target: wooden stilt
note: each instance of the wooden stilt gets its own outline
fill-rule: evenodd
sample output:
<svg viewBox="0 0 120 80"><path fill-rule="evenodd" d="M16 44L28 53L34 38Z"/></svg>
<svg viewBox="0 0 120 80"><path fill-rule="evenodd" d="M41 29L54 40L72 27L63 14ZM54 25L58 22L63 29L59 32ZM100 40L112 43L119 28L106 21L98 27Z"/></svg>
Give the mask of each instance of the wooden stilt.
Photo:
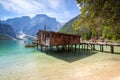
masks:
<svg viewBox="0 0 120 80"><path fill-rule="evenodd" d="M56 49L57 47L57 53L59 50L59 46L57 44Z"/></svg>
<svg viewBox="0 0 120 80"><path fill-rule="evenodd" d="M68 45L66 45L66 51L68 51Z"/></svg>
<svg viewBox="0 0 120 80"><path fill-rule="evenodd" d="M71 46L73 52L73 43Z"/></svg>
<svg viewBox="0 0 120 80"><path fill-rule="evenodd" d="M35 50L35 45L32 41L33 46L34 44L34 48Z"/></svg>
<svg viewBox="0 0 120 80"><path fill-rule="evenodd" d="M114 48L111 44L110 48L111 46L110 50L111 48L111 53L114 53Z"/></svg>
<svg viewBox="0 0 120 80"><path fill-rule="evenodd" d="M92 50L93 45L91 44L90 43L91 49Z"/></svg>
<svg viewBox="0 0 120 80"><path fill-rule="evenodd" d="M88 43L87 45L87 51L88 49Z"/></svg>
<svg viewBox="0 0 120 80"><path fill-rule="evenodd" d="M103 45L100 45L100 51L103 52Z"/></svg>
<svg viewBox="0 0 120 80"><path fill-rule="evenodd" d="M67 46L67 50L69 51L69 43Z"/></svg>
<svg viewBox="0 0 120 80"><path fill-rule="evenodd" d="M48 52L48 46L45 46L46 50L46 55Z"/></svg>
<svg viewBox="0 0 120 80"><path fill-rule="evenodd" d="M95 50L95 44L93 44L93 50Z"/></svg>
<svg viewBox="0 0 120 80"><path fill-rule="evenodd" d="M66 51L65 46L64 44L63 48L65 52Z"/></svg>
<svg viewBox="0 0 120 80"><path fill-rule="evenodd" d="M42 51L42 44L41 46L41 53Z"/></svg>
<svg viewBox="0 0 120 80"><path fill-rule="evenodd" d="M37 48L38 51L38 44L36 44Z"/></svg>
<svg viewBox="0 0 120 80"><path fill-rule="evenodd" d="M52 51L51 46L50 47L50 51Z"/></svg>
<svg viewBox="0 0 120 80"><path fill-rule="evenodd" d="M83 48L83 42L82 44L82 50Z"/></svg>
<svg viewBox="0 0 120 80"><path fill-rule="evenodd" d="M86 46L84 42L84 47L83 47L85 51L85 46Z"/></svg>
<svg viewBox="0 0 120 80"><path fill-rule="evenodd" d="M101 45L99 45L100 47L100 52L101 50Z"/></svg>
<svg viewBox="0 0 120 80"><path fill-rule="evenodd" d="M65 45L65 51L67 51L67 45Z"/></svg>
<svg viewBox="0 0 120 80"><path fill-rule="evenodd" d="M79 45L79 51L80 49L80 43Z"/></svg>
<svg viewBox="0 0 120 80"><path fill-rule="evenodd" d="M75 45L75 52L76 50L76 43Z"/></svg>

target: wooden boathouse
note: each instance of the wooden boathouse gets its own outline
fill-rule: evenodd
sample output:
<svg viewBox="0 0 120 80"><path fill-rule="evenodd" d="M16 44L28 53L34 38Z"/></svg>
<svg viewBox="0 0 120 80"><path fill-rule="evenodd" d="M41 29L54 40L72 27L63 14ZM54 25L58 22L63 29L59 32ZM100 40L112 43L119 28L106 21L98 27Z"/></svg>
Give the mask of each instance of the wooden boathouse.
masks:
<svg viewBox="0 0 120 80"><path fill-rule="evenodd" d="M43 46L46 48L46 53L47 51L47 47L48 47L56 46L57 50L59 46L67 47L65 46L70 45L75 45L76 43L76 45L80 43L80 40L81 36L77 35L67 34L58 32L48 31L44 30L43 32L43 30L39 30L38 34L37 32L37 36L38 42L37 40L38 45L42 46L41 47L41 51Z"/></svg>
<svg viewBox="0 0 120 80"><path fill-rule="evenodd" d="M81 36L78 35L68 34L57 32L50 31L46 31L46 29L42 30L39 30L36 35L37 35L37 40L33 41L33 45L34 43L37 47L37 49L39 45L41 48L41 52L44 46L46 50L46 54L49 46L51 50L51 47L56 46L56 49L59 50L59 46L62 46L66 51L66 49L69 50L70 46L72 49L74 45L75 51L78 44L79 46L79 50L81 45L82 47L82 49L88 49L86 50L90 49L95 50L95 46L97 45L100 46L100 51L103 52L104 50L104 46L109 46L110 48L110 52L113 53L114 53L114 48L115 46L120 47L120 44L109 43L95 42L85 42L80 40Z"/></svg>

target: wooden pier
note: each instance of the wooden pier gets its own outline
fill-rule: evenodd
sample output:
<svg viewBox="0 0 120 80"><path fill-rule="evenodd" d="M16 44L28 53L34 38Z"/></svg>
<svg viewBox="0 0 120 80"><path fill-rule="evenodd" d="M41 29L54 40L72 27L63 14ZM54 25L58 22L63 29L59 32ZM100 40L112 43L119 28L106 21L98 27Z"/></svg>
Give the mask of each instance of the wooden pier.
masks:
<svg viewBox="0 0 120 80"><path fill-rule="evenodd" d="M41 47L41 51L42 51L44 46L46 52L47 54L48 48L49 47L51 51L51 48L55 46L57 51L59 51L59 47L62 46L64 50L69 50L71 48L75 50L76 51L78 45L80 50L80 46L82 46L81 50L82 49L84 49L88 50L88 49L92 50L96 50L96 45L100 47L99 51L102 52L104 52L104 46L108 46L110 47L110 51L108 52L113 53L114 53L114 48L115 46L120 47L120 44L109 43L101 42L85 42L80 40L81 36L68 34L61 33L57 32L53 32L44 30L45 31L39 30L39 33L38 31L37 36L38 40L34 41L33 40L33 44L37 45L37 49L39 45Z"/></svg>
<svg viewBox="0 0 120 80"><path fill-rule="evenodd" d="M96 47L96 45L100 47L99 51L102 52L104 52L104 46L109 46L110 47L110 51L108 52L113 53L114 53L114 47L120 47L120 44L116 43L111 43L99 42L84 42L80 44L87 45L87 49L89 47L91 47L92 50L96 50L95 45Z"/></svg>

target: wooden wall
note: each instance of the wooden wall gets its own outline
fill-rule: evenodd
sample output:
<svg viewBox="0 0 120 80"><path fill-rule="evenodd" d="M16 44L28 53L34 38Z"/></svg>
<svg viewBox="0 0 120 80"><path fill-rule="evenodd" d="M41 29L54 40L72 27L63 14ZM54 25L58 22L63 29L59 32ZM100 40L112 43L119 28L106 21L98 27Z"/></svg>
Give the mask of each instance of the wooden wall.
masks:
<svg viewBox="0 0 120 80"><path fill-rule="evenodd" d="M75 44L80 43L80 36L67 34L55 32L46 32L42 31L37 33L37 37L39 41L39 44L42 45L52 46L65 45ZM47 41L48 41L49 41L48 43ZM47 43L46 45L46 41Z"/></svg>
<svg viewBox="0 0 120 80"><path fill-rule="evenodd" d="M50 33L50 43L51 47L53 45L64 45L75 44L80 43L80 36L72 35L59 33Z"/></svg>

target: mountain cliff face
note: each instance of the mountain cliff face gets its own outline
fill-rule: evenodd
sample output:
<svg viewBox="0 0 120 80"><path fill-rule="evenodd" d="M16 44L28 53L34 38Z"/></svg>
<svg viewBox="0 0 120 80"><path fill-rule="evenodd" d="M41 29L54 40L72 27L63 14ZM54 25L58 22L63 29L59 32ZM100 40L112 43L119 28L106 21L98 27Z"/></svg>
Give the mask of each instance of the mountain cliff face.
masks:
<svg viewBox="0 0 120 80"><path fill-rule="evenodd" d="M16 36L14 30L10 25L6 24L4 24L0 23L0 39L11 39L16 38Z"/></svg>
<svg viewBox="0 0 120 80"><path fill-rule="evenodd" d="M48 17L47 15L43 14L39 14L37 15L31 19L29 16L24 16L19 18L15 18L9 19L3 22L7 24L8 24L14 29L16 34L17 34L21 31L26 34L31 35L36 35L36 33L40 30L38 29L42 29L43 31L45 24L46 26L46 30L51 31L57 31L61 28L61 24L57 21L56 20L55 18Z"/></svg>

